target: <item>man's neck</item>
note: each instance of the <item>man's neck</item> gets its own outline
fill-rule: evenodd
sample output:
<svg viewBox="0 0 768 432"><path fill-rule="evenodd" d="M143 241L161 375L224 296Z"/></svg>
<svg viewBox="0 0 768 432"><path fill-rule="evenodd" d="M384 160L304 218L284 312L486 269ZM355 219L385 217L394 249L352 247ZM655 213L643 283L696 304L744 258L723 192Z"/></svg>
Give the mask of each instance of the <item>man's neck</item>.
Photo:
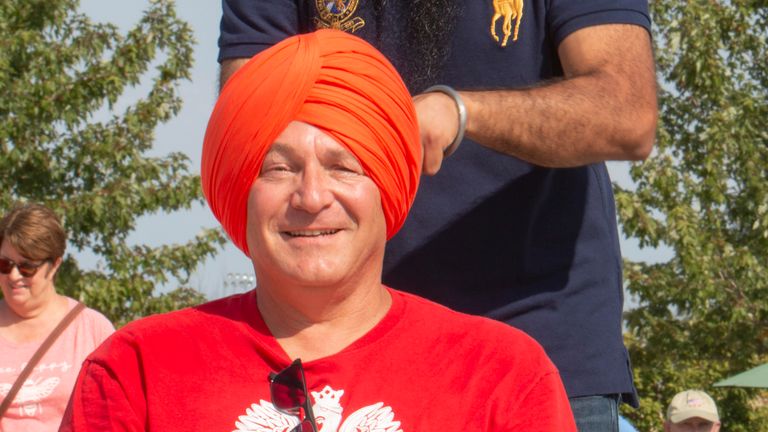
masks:
<svg viewBox="0 0 768 432"><path fill-rule="evenodd" d="M290 359L300 358L305 362L337 353L364 335L379 323L388 312L392 302L390 294L384 286L378 282L356 287L352 290L323 287L295 287L276 291L259 286L257 295L259 311L268 327Z"/></svg>

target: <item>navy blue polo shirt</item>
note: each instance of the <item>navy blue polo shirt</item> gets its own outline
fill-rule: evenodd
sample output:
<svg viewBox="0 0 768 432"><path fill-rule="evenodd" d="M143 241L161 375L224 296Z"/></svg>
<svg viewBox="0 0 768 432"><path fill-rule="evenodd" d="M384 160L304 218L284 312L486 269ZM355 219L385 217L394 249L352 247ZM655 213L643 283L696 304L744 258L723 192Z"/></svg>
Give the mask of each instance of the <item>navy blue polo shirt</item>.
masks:
<svg viewBox="0 0 768 432"><path fill-rule="evenodd" d="M559 369L569 397L622 393L627 401L637 404L628 355L622 341L622 275L616 215L610 179L604 163L565 169L544 168L493 151L466 139L435 176L423 178L416 200L403 229L386 245L384 283L426 297L460 311L487 315L524 330L540 342ZM610 23L634 24L650 29L646 0L523 0L511 3L518 14L512 18L505 47L503 16L494 25L499 41L491 36L494 0L463 1L454 27L440 36L447 54L432 82L410 82L407 72L404 77L413 91L438 82L459 89L521 88L563 76L556 48L567 35L584 27ZM375 1L341 0L260 0L224 0L219 59L248 57L288 36L323 26L337 27L367 39L385 53L399 70L408 71L419 59L409 55L407 2L388 2L386 11L376 10ZM509 122L526 122L524 118L510 118Z"/></svg>

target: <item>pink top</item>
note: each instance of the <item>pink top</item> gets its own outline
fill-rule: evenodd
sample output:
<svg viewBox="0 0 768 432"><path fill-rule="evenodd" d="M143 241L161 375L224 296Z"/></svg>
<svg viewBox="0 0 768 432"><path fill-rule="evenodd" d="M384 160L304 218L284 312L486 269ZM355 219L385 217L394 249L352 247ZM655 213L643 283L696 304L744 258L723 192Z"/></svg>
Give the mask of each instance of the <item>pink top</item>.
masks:
<svg viewBox="0 0 768 432"><path fill-rule="evenodd" d="M114 332L114 328L107 318L97 311L85 308L60 336L40 361L19 391L10 407L0 421L0 432L29 432L57 430L70 396L83 360L108 336ZM0 336L0 396L5 397L10 390L16 379L43 341L39 341L17 344ZM69 298L70 310L77 303Z"/></svg>

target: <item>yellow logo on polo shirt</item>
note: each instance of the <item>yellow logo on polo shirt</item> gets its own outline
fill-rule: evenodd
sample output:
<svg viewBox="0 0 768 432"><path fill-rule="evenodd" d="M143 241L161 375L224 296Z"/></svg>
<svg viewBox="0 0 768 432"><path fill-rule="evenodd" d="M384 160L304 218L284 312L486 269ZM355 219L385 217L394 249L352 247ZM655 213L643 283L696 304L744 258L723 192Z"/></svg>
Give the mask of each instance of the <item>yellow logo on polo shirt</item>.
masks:
<svg viewBox="0 0 768 432"><path fill-rule="evenodd" d="M503 17L503 22L502 26L504 37L500 44L505 47L510 36L513 36L513 41L518 40L518 34L523 14L523 0L493 0L493 4L494 14L491 21L490 30L492 36L495 41L499 42L499 37L496 32L496 25L499 18ZM512 21L515 20L514 34L512 32Z"/></svg>
<svg viewBox="0 0 768 432"><path fill-rule="evenodd" d="M329 28L341 30L352 33L361 28L365 25L365 21L359 16L353 16L357 9L359 4L359 0L315 0L315 4L317 15L314 20L315 25L317 29L325 28Z"/></svg>

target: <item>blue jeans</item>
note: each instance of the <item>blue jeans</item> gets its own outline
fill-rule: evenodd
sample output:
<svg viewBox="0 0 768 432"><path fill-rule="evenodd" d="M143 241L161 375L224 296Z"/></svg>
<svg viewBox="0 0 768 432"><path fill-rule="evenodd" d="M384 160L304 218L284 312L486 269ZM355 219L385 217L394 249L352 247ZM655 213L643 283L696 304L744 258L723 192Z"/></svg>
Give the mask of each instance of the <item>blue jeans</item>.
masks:
<svg viewBox="0 0 768 432"><path fill-rule="evenodd" d="M603 395L599 396L593 396L577 397L569 399L579 432L618 432L618 411L619 395Z"/></svg>

